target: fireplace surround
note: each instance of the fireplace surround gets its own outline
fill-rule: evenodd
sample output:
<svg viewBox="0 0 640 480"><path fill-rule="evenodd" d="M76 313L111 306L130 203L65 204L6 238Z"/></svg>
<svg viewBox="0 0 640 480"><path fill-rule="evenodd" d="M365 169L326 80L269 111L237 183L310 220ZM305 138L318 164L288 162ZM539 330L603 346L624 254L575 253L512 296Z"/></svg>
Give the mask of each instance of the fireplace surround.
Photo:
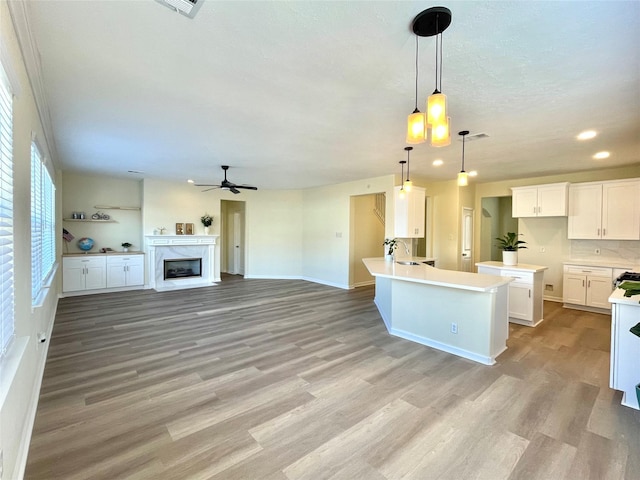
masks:
<svg viewBox="0 0 640 480"><path fill-rule="evenodd" d="M149 281L149 286L156 290L171 290L209 286L215 284L215 248L218 236L208 235L150 235L145 237L147 250ZM165 275L165 261L174 262L174 268L168 268L174 271L170 275ZM193 259L198 261L196 266ZM199 276L196 271L199 267Z"/></svg>

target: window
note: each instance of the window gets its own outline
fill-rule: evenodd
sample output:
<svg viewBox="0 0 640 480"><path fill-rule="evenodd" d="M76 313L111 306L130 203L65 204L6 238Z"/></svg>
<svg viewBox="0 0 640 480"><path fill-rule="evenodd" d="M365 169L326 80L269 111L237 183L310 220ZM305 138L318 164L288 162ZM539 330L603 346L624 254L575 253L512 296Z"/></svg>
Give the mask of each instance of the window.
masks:
<svg viewBox="0 0 640 480"><path fill-rule="evenodd" d="M0 356L6 351L14 335L14 301L13 268L14 264L13 243L13 156L12 151L13 97L4 71L0 66L0 311L1 315L0 332Z"/></svg>
<svg viewBox="0 0 640 480"><path fill-rule="evenodd" d="M32 273L32 305L38 304L52 272L55 262L55 223L54 219L55 203L55 188L48 170L45 165L36 141L31 144L31 251Z"/></svg>

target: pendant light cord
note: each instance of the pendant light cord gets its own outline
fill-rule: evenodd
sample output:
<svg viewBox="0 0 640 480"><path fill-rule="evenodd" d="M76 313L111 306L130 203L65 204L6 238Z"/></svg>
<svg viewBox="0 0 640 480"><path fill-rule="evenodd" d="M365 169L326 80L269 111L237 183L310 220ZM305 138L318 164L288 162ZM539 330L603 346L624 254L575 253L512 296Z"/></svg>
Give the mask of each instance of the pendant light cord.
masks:
<svg viewBox="0 0 640 480"><path fill-rule="evenodd" d="M465 139L466 135L463 135L463 141L462 158L462 168L461 172L464 172L464 168L465 150Z"/></svg>
<svg viewBox="0 0 640 480"><path fill-rule="evenodd" d="M418 86L418 36L416 35L416 45L415 66L415 108L417 112L417 108Z"/></svg>
<svg viewBox="0 0 640 480"><path fill-rule="evenodd" d="M407 182L410 181L409 174L410 164L409 159L410 155L410 151L411 150L407 149ZM408 146L407 148L409 148Z"/></svg>
<svg viewBox="0 0 640 480"><path fill-rule="evenodd" d="M443 46L443 36L441 32L438 36L440 39L439 45L440 51L439 53L440 59L439 80L440 78L439 86L439 90L442 91L442 75L443 55L442 53L443 49L442 44Z"/></svg>

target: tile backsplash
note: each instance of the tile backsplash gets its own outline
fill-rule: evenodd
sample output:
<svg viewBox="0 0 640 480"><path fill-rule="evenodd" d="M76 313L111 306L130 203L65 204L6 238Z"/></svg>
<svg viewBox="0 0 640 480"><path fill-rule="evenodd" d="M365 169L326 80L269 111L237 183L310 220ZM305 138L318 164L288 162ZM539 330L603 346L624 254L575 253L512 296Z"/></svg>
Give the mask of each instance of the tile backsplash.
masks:
<svg viewBox="0 0 640 480"><path fill-rule="evenodd" d="M628 262L631 265L640 265L640 241L591 240L571 240L571 259L579 259L599 261L610 261L618 263L624 263ZM601 254L595 253L598 248Z"/></svg>

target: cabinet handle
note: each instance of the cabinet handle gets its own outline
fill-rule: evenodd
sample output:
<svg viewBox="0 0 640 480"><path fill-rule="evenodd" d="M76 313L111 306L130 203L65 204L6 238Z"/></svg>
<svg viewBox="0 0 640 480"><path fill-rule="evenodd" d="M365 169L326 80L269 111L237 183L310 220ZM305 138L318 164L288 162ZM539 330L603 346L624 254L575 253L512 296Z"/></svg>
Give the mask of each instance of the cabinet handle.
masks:
<svg viewBox="0 0 640 480"><path fill-rule="evenodd" d="M531 297L531 289L528 290L529 296L530 299Z"/></svg>
<svg viewBox="0 0 640 480"><path fill-rule="evenodd" d="M600 230L598 227L597 232L597 236L600 236Z"/></svg>
<svg viewBox="0 0 640 480"><path fill-rule="evenodd" d="M585 280L582 280L582 287L585 287Z"/></svg>
<svg viewBox="0 0 640 480"><path fill-rule="evenodd" d="M542 213L541 212L541 208L539 205L538 210L538 214Z"/></svg>
<svg viewBox="0 0 640 480"><path fill-rule="evenodd" d="M602 235L603 237L606 236L606 229L603 229L602 231Z"/></svg>
<svg viewBox="0 0 640 480"><path fill-rule="evenodd" d="M587 287L588 285L588 288L590 288L590 283L591 283L589 279L588 283Z"/></svg>

